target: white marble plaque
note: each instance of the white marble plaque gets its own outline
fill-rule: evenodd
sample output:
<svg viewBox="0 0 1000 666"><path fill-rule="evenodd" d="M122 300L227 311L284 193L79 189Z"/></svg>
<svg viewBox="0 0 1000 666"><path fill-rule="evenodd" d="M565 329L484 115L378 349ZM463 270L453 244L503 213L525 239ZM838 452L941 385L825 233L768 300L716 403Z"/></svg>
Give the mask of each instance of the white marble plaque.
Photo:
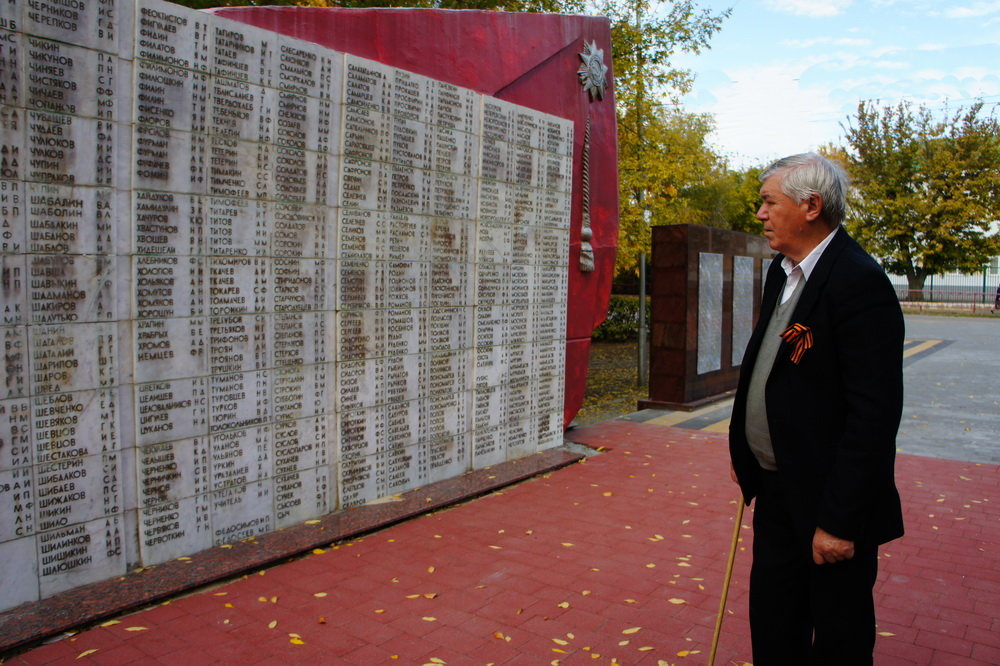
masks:
<svg viewBox="0 0 1000 666"><path fill-rule="evenodd" d="M723 262L723 255L714 253L699 253L698 314L697 374L702 374L721 369Z"/></svg>
<svg viewBox="0 0 1000 666"><path fill-rule="evenodd" d="M101 0L97 2L0 2L0 324L5 352L5 379L0 396L0 555L11 571L0 580L0 611L78 586L315 518L558 445L561 436L573 143L573 123L401 69L158 0Z"/></svg>
<svg viewBox="0 0 1000 666"><path fill-rule="evenodd" d="M731 365L735 367L741 365L745 349L751 335L753 326L753 305L754 261L753 257L743 256L733 256L732 346Z"/></svg>

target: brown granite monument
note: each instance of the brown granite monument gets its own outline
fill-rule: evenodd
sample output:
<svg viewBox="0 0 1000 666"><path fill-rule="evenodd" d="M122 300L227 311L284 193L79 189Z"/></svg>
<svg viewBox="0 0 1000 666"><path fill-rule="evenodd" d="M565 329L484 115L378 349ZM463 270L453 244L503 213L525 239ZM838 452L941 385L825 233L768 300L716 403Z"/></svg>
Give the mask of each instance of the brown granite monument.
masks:
<svg viewBox="0 0 1000 666"><path fill-rule="evenodd" d="M692 225L653 227L651 283L652 292L649 399L640 401L639 408L691 409L728 396L736 387L744 350L759 312L765 270L774 254L763 237L735 231Z"/></svg>

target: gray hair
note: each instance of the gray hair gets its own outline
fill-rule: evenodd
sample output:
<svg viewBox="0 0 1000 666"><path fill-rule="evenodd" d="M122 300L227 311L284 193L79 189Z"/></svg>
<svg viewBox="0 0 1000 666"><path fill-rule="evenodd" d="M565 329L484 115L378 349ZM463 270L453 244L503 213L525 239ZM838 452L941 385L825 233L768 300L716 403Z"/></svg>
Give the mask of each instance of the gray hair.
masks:
<svg viewBox="0 0 1000 666"><path fill-rule="evenodd" d="M780 187L781 191L797 202L805 201L810 195L817 194L822 198L822 216L827 223L834 227L840 225L845 218L847 193L849 185L849 177L841 165L816 153L811 152L791 156L780 159L771 164L760 176L761 183L779 172L784 175Z"/></svg>

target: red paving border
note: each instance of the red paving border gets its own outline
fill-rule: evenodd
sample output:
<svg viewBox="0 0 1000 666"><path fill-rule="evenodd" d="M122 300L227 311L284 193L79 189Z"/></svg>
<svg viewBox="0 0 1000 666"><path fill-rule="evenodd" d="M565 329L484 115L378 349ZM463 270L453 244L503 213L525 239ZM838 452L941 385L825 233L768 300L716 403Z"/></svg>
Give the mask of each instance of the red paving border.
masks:
<svg viewBox="0 0 1000 666"><path fill-rule="evenodd" d="M579 463L464 504L410 520L377 533L114 621L12 658L8 663L197 664L217 663L468 664L706 664L736 507L723 435L618 420L570 432L569 439L610 450ZM900 455L897 474L906 512L908 536L883 548L877 595L880 617L877 665L1000 664L1000 525L992 499L1000 483L1000 467ZM746 602L750 530L744 529L717 664L750 663Z"/></svg>

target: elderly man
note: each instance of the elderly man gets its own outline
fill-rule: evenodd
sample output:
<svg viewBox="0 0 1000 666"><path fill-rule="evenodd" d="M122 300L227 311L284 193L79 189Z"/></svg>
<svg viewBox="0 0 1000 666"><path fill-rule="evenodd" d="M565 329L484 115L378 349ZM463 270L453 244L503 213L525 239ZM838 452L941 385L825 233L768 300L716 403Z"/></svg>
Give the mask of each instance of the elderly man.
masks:
<svg viewBox="0 0 1000 666"><path fill-rule="evenodd" d="M878 545L903 535L901 507L894 479L895 438L901 415L903 319L895 292L882 269L840 226L844 217L848 179L842 167L813 152L780 159L762 173L758 215L771 248L779 252L766 276L760 319L747 346L729 431L733 474L747 503L756 498L753 523L754 542L750 592L750 619L755 666L823 664L842 666L871 665L875 639L875 619L872 592L876 577Z"/></svg>

